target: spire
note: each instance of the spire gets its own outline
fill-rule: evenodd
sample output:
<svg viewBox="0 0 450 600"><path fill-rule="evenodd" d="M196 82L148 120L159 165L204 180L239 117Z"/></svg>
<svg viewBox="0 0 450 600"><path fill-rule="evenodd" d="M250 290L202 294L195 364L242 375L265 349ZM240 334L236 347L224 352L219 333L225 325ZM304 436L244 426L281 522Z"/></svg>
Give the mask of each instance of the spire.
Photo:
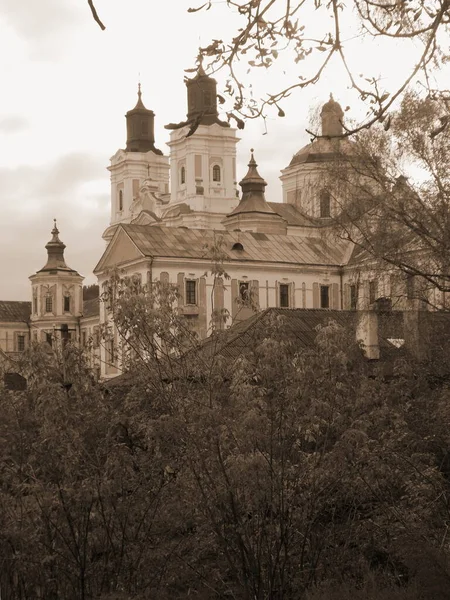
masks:
<svg viewBox="0 0 450 600"><path fill-rule="evenodd" d="M56 223L56 219L54 219L54 225L51 232L52 236L51 240L45 246L48 256L46 265L37 272L62 270L74 273L75 272L66 265L64 257L65 244L59 239L59 231Z"/></svg>
<svg viewBox="0 0 450 600"><path fill-rule="evenodd" d="M266 201L264 191L267 184L265 180L260 175L257 169L258 166L254 157L254 151L252 147L250 160L248 164L248 172L239 184L242 189L242 197L238 205L228 216L244 213L261 213L276 214Z"/></svg>
<svg viewBox="0 0 450 600"><path fill-rule="evenodd" d="M138 100L133 110L142 109L146 111L148 111L147 110L142 100L141 84L139 81L138 86Z"/></svg>
<svg viewBox="0 0 450 600"><path fill-rule="evenodd" d="M323 105L321 113L322 129L322 137L329 137L338 136L343 134L343 121L344 113L339 103L334 100L332 93L330 93L330 100Z"/></svg>
<svg viewBox="0 0 450 600"><path fill-rule="evenodd" d="M126 113L127 129L127 138L126 151L131 152L145 152L152 151L157 154L162 154L161 151L155 148L154 131L154 112L146 108L143 102L142 97L141 83L139 81L138 86L138 99L134 108Z"/></svg>

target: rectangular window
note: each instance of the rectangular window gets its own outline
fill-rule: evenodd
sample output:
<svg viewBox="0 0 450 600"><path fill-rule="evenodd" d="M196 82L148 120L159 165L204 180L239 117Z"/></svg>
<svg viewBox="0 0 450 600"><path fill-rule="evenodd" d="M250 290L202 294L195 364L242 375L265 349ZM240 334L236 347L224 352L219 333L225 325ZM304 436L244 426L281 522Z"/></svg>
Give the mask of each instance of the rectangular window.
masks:
<svg viewBox="0 0 450 600"><path fill-rule="evenodd" d="M37 314L38 310L37 305L37 296L33 296L33 313L36 314Z"/></svg>
<svg viewBox="0 0 450 600"><path fill-rule="evenodd" d="M52 296L46 296L45 299L45 312L48 313L52 312L53 306L53 300Z"/></svg>
<svg viewBox="0 0 450 600"><path fill-rule="evenodd" d="M197 303L196 292L196 281L194 280L187 280L185 286L186 290L185 300L186 304L190 305L194 305Z"/></svg>
<svg viewBox="0 0 450 600"><path fill-rule="evenodd" d="M369 282L369 303L372 304L376 301L377 297L377 281L373 280Z"/></svg>
<svg viewBox="0 0 450 600"><path fill-rule="evenodd" d="M106 346L107 352L107 361L112 364L114 364L115 360L115 346L114 341L113 339L108 341Z"/></svg>
<svg viewBox="0 0 450 600"><path fill-rule="evenodd" d="M350 285L349 289L350 295L350 310L356 310L357 306L357 286L355 285Z"/></svg>
<svg viewBox="0 0 450 600"><path fill-rule="evenodd" d="M239 282L239 298L244 302L249 300L249 283L247 282Z"/></svg>
<svg viewBox="0 0 450 600"><path fill-rule="evenodd" d="M320 288L320 307L323 309L328 309L329 307L329 286L325 285L321 285Z"/></svg>
<svg viewBox="0 0 450 600"><path fill-rule="evenodd" d="M70 312L70 296L64 296L64 312Z"/></svg>
<svg viewBox="0 0 450 600"><path fill-rule="evenodd" d="M290 288L289 284L280 284L279 289L279 293L280 307L284 307L288 308L289 306L289 288Z"/></svg>
<svg viewBox="0 0 450 600"><path fill-rule="evenodd" d="M86 330L83 330L82 333L82 345L85 346L86 346L87 338L87 334Z"/></svg>
<svg viewBox="0 0 450 600"><path fill-rule="evenodd" d="M46 340L46 341L51 347L52 345L52 335L51 333L47 333L45 334Z"/></svg>
<svg viewBox="0 0 450 600"><path fill-rule="evenodd" d="M18 335L17 338L17 348L19 352L23 352L25 349L25 336L23 335Z"/></svg>

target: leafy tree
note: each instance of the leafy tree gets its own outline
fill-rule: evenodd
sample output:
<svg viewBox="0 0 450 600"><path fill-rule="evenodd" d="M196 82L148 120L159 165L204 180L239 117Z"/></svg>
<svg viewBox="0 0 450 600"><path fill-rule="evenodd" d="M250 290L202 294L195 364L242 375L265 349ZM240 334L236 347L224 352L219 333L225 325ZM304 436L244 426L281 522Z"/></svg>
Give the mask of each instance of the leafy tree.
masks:
<svg viewBox="0 0 450 600"><path fill-rule="evenodd" d="M286 0L227 0L226 6L237 20L236 28L232 27L226 40L214 39L200 50L200 57L207 58L211 72L224 70L226 74L225 96L231 100L230 115L237 113L250 118L265 116L267 108L276 107L279 116L284 116L282 101L294 92L315 84L324 76L328 69L340 67L347 84L367 107L366 119L348 130L347 134L367 127L379 120L383 120L412 82L420 80L431 92L441 94L432 88L430 74L447 62L448 42L449 6L447 0L413 0L409 2L357 0L347 5L336 0L311 2ZM397 84L385 89L383 76L362 73L353 64L351 41L359 37L361 44L393 40L414 59L409 67L405 66L400 70ZM282 66L277 73L282 84L280 88L266 93L265 98L257 99L252 96L252 70L260 68L276 70L279 62ZM214 2L207 1L197 6L189 8L187 12L218 10ZM88 0L95 19L105 29L94 9L92 0ZM448 100L448 93L443 91L443 96Z"/></svg>
<svg viewBox="0 0 450 600"><path fill-rule="evenodd" d="M358 249L357 256L366 262L370 259L383 270L390 269L394 276L403 273L402 295L424 300L432 304L445 305L445 296L435 297L435 290L445 293L450 292L450 183L447 165L450 158L450 134L443 116L446 110L446 103L409 93L405 97L400 108L393 116L391 129L388 133L380 126L359 134L349 143L343 144L338 141L334 144L335 160L329 162L327 168L328 180L325 185L331 193L337 212L335 224L338 235L355 243Z"/></svg>

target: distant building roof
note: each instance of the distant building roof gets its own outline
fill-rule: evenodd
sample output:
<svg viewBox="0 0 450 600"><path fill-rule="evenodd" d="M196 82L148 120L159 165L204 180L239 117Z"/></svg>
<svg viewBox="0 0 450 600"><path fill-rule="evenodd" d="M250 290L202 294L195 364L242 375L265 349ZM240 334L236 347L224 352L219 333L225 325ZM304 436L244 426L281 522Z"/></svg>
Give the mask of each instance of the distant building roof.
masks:
<svg viewBox="0 0 450 600"><path fill-rule="evenodd" d="M87 300L83 301L83 317L87 318L88 317L99 316L100 312L100 301L98 297Z"/></svg>
<svg viewBox="0 0 450 600"><path fill-rule="evenodd" d="M343 265L346 249L346 244L337 244L331 245L327 240L312 238L303 238L278 234L269 234L253 232L222 231L154 226L149 226L125 224L120 226L131 239L139 250L144 256L204 259L210 259L210 249L219 239L223 240L222 250L226 261L246 261L297 264L324 265ZM243 250L232 250L235 243L242 244Z"/></svg>
<svg viewBox="0 0 450 600"><path fill-rule="evenodd" d="M28 322L31 314L31 302L25 301L0 301L0 322Z"/></svg>

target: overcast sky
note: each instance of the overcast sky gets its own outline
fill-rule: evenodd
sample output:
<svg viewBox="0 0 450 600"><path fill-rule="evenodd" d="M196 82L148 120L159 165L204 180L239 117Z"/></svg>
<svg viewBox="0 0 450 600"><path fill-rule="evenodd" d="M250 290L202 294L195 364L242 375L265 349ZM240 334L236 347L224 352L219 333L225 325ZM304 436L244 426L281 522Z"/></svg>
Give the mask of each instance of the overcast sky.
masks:
<svg viewBox="0 0 450 600"><path fill-rule="evenodd" d="M199 44L205 45L210 39L224 37L234 22L223 1L208 13L187 14L186 9L193 4L188 0L96 0L96 6L107 28L103 33L92 19L86 0L0 0L0 209L0 299L30 300L29 277L46 263L45 243L49 240L53 218L57 218L61 239L65 242L67 263L86 277L86 283L95 282L91 272L103 252L104 244L101 235L109 220L109 158L125 144L125 112L135 106L138 77L142 83L144 103L156 113L156 145L166 153L169 136L163 125L183 120L186 112L185 69L193 66ZM331 90L344 107L349 101L349 93L339 69L330 68L320 85L288 100L285 119L271 117L266 123L252 120L240 134L241 141L238 147L238 177L244 176L250 148L254 147L260 173L269 183L266 194L268 201L281 201L280 169L286 167L294 153L309 140L305 131L311 107L326 101ZM264 86L280 83L263 75ZM367 53L361 61L384 60ZM311 12L311 19L320 17Z"/></svg>

